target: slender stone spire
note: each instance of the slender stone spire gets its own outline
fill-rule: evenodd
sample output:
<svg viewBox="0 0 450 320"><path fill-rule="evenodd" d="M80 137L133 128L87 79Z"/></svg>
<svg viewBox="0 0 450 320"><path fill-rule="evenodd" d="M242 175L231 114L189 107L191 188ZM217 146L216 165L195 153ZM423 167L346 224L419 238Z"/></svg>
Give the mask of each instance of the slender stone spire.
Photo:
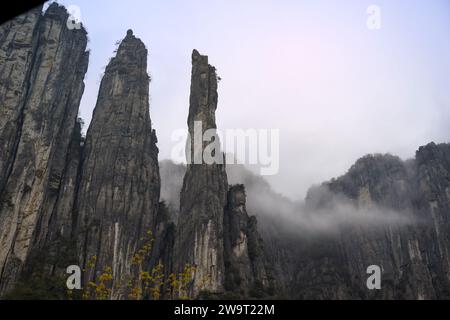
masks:
<svg viewBox="0 0 450 320"><path fill-rule="evenodd" d="M149 85L150 79L147 73L147 50L142 41L134 36L130 29L118 48L117 54L107 66L99 90L98 99L87 135L77 202L77 214L78 246L84 266L95 255L96 261L94 269L86 274L87 279L94 280L108 267L112 268L115 283L132 272L132 259L141 244L140 239L144 237L148 231L153 231L158 208L160 188L157 141L155 132L152 128L149 111ZM113 292L113 297L120 298L123 292Z"/></svg>
<svg viewBox="0 0 450 320"><path fill-rule="evenodd" d="M224 269L223 250L223 215L228 188L227 177L224 164L217 163L209 164L202 162L202 164L188 164L181 193L180 210L174 254L174 265L177 272L181 271L185 264L192 264L195 269L192 291L190 293L194 298L200 291L219 292L223 290ZM218 101L217 86L217 77L215 68L208 64L208 57L200 55L198 51L194 50L192 56L192 75L188 123L190 138L190 146L186 152L191 154L193 162L195 154L203 154L207 143L195 144L195 129L200 122L203 134L207 129L216 129L215 113ZM221 154L220 150L215 150Z"/></svg>

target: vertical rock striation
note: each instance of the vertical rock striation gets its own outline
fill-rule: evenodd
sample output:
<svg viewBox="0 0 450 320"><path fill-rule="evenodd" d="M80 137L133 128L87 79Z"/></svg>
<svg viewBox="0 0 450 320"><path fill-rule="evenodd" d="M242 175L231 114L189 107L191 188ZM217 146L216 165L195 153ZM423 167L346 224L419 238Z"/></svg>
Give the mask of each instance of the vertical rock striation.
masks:
<svg viewBox="0 0 450 320"><path fill-rule="evenodd" d="M86 32L83 28L71 30L67 28L66 23L69 15L64 8L54 3L47 10L44 16L38 8L2 26L0 55L2 72L0 90L1 112L0 142L5 151L0 158L1 191L0 206L0 294L10 289L20 274L31 252L45 246L48 242L50 220L57 226L60 215L70 216L70 212L56 212L57 204L64 180L68 178L65 173L67 157L75 129L79 105L84 88L83 80L88 66L87 39Z"/></svg>
<svg viewBox="0 0 450 320"><path fill-rule="evenodd" d="M242 185L229 187L224 156L220 150L220 143L216 130L215 112L217 108L217 76L215 68L208 64L208 57L200 55L195 49L192 55L192 71L190 105L188 120L189 136L187 146L187 158L188 162L180 195L180 208L175 239L173 262L175 272L181 272L187 263L195 268L190 296L196 298L202 293L204 297L231 295L236 297L267 296L273 284L268 271L262 241L257 230L256 218L248 216L245 205L246 201L245 189Z"/></svg>
<svg viewBox="0 0 450 320"><path fill-rule="evenodd" d="M311 270L302 262L298 263L299 277L291 289L297 292L297 297L304 298L308 290L328 288L326 293L317 294L314 298L361 299L441 299L448 298L450 293L449 263L448 258L450 225L448 218L450 196L449 192L450 152L449 145L432 143L419 149L414 160L403 162L399 158L388 155L367 156L361 159L343 176L310 191L307 200L307 204L316 208L324 208L336 196L342 195L350 199L360 208L370 208L375 206L389 210L395 210L415 223L404 225L394 225L359 227L354 226L345 228L338 237L330 240L321 239L322 248L316 244L308 250L324 259L315 259L312 269L317 272L324 265L323 261L328 261L332 271L328 276L325 272L319 272L304 290L305 279L310 278ZM367 277L366 270L369 265L380 265L383 270L381 290L369 291L365 285ZM303 244L302 255L308 252ZM330 281L325 285L321 281L328 278Z"/></svg>
<svg viewBox="0 0 450 320"><path fill-rule="evenodd" d="M139 250L140 240L149 231L154 231L157 218L160 187L157 141L155 133L152 129L149 111L149 85L150 79L147 73L147 50L144 44L129 30L118 48L117 54L107 66L100 86L98 99L87 135L82 164L82 171L76 206L78 248L85 267L88 260L95 256L96 262L91 274L86 275L90 279L94 279L107 267L112 267L115 283L131 273L132 256ZM115 296L122 294L116 291Z"/></svg>
<svg viewBox="0 0 450 320"><path fill-rule="evenodd" d="M227 292L234 294L240 298L246 298L250 297L261 298L267 296L270 292L271 286L273 285L268 272L265 259L263 242L257 230L257 221L254 216L250 217L247 213L245 188L242 184L230 187L228 194L228 202L225 210L224 219L224 248L225 270L225 288Z"/></svg>
<svg viewBox="0 0 450 320"><path fill-rule="evenodd" d="M181 193L180 208L174 251L174 267L177 272L182 271L185 264L191 264L196 268L191 295L196 296L200 291L217 292L223 291L224 272L223 243L223 215L227 197L228 186L225 165L220 163L206 164L201 158L201 164L188 163ZM192 71L190 103L188 122L190 144L187 151L193 162L196 155L202 155L206 147L206 142L195 143L196 138L194 131L195 125L201 123L202 128L201 135L207 130L216 129L215 113L218 101L217 86L217 76L215 68L208 64L208 57L200 55L195 49L192 55ZM215 150L222 156L220 150Z"/></svg>
<svg viewBox="0 0 450 320"><path fill-rule="evenodd" d="M36 53L40 19L42 10L42 7L38 7L0 26L0 110L1 114L0 121L0 191L3 190L12 167L22 126L23 116L23 110L25 105L30 83L29 79Z"/></svg>
<svg viewBox="0 0 450 320"><path fill-rule="evenodd" d="M189 297L216 297L251 298L279 297L310 299L450 299L450 145L430 143L417 151L415 159L405 161L390 155L370 155L358 160L345 175L310 190L304 206L290 201L275 193L262 178L254 176L244 168L228 168L230 179L243 179L249 192L249 200L244 185L228 186L228 179L216 129L215 114L218 102L216 69L194 49L192 56L192 74L188 126L187 167L166 164L162 174L173 178L163 190L168 206L160 198L160 178L156 135L151 124L149 108L149 77L147 73L147 48L129 31L106 68L92 120L86 139L82 138L78 110L84 87L83 80L88 67L87 36L84 28L67 28L68 12L54 2L43 15L41 6L0 26L0 297L23 279L29 291L29 278L58 279L56 290L65 291L64 283L59 280L68 264L81 264L86 271L84 285L90 280L96 281L107 268L111 267L113 276L112 298L127 298L123 280L139 271L133 267L133 258L147 241L149 231L155 237L150 255L142 267L150 268L161 262L165 265L164 275L182 272L186 264L195 266ZM359 224L354 222L375 208L377 213L394 212L406 223ZM329 232L305 230L316 217L310 214L326 214L340 227ZM381 290L368 291L366 270L369 265L378 265L383 269ZM350 221L333 220L341 211L357 209ZM258 230L256 219L247 213L247 205L263 224L264 245ZM86 267L94 256L94 268ZM179 200L179 211L172 208ZM176 226L169 220L178 219Z"/></svg>

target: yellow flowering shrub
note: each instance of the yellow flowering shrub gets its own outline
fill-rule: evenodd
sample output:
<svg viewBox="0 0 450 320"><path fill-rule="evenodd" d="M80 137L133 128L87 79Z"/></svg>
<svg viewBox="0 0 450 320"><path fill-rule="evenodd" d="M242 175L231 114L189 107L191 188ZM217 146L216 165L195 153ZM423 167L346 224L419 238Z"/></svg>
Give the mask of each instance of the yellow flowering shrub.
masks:
<svg viewBox="0 0 450 320"><path fill-rule="evenodd" d="M129 300L141 300L145 299L158 300L162 298L173 299L188 299L189 288L192 282L195 270L194 266L186 265L182 273L176 274L172 273L167 275L165 271L164 265L160 262L149 270L146 270L145 264L148 259L153 247L154 240L152 232L148 231L145 237L139 239L144 242L143 244L132 257L131 264L133 269L132 275L118 280L114 279L112 267L106 267L96 281L89 281L83 293L81 298L85 300L107 300L112 298L113 290L121 296L125 295ZM85 273L94 269L97 261L97 257L93 255L87 264L87 270L83 270ZM68 292L68 298L72 300L73 294Z"/></svg>

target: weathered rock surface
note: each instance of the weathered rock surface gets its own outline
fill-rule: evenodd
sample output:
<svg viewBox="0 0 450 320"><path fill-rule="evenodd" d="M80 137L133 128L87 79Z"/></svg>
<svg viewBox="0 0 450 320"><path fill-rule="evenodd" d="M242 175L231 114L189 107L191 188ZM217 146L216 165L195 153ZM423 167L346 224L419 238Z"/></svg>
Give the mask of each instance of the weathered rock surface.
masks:
<svg viewBox="0 0 450 320"><path fill-rule="evenodd" d="M246 206L230 205L244 202L241 195L238 202L228 195L228 204L224 219L224 257L226 270L234 269L231 274L225 273L225 287L234 297L243 296L251 275L248 258L245 254L239 258L233 255L232 247L236 247L236 252L246 252L238 245L244 243L246 219L242 213L248 208L257 215L259 228L264 242L262 246L267 275L273 279L274 297L294 299L449 299L448 233L449 229L449 152L450 144L430 144L418 149L415 159L406 161L390 155L369 155L357 161L347 174L310 190L304 205L297 204L275 193L264 180L240 166L227 166L228 179L234 183L245 183L247 191ZM336 206L342 203L350 203L357 214L380 213L388 212L398 214L401 219L400 224L396 219L381 223L360 224L356 221L342 221L342 226L329 232L307 230L309 221L305 218L297 226L295 216L307 214L315 216L325 213L332 219L334 215L342 214L342 209ZM367 268L370 264L383 267L381 290L368 290L366 283L368 277ZM239 286L232 285L237 277ZM235 213L230 217L230 207ZM356 215L348 215L353 219Z"/></svg>
<svg viewBox="0 0 450 320"><path fill-rule="evenodd" d="M53 235L48 229L51 222L57 231L60 222L66 219L71 213L57 211L58 203L65 182L69 183L77 176L69 177L66 172L67 160L76 125L79 104L84 88L83 80L88 66L87 37L84 28L69 30L66 25L68 14L64 8L53 3L42 17L40 7L1 26L0 54L2 74L0 82L1 119L0 136L2 151L0 159L1 172L0 225L0 294L10 289L19 276L32 251L45 246Z"/></svg>
<svg viewBox="0 0 450 320"><path fill-rule="evenodd" d="M0 125L0 147L2 151L0 158L0 191L4 188L12 165L20 136L23 118L22 116L29 88L29 79L36 53L42 7L38 7L4 24L0 25L0 57L1 61L0 70L0 106L1 110Z"/></svg>
<svg viewBox="0 0 450 320"><path fill-rule="evenodd" d="M215 292L223 292L224 272L223 247L223 216L227 198L228 186L225 165L217 163L209 164L204 163L198 164L188 163L181 193L180 210L175 241L174 256L174 271L181 272L185 264L193 265L196 269L194 276L191 295L195 296L202 291ZM188 125L191 143L187 150L193 161L196 154L202 154L206 146L205 142L196 145L194 133L195 121L202 123L202 134L207 130L216 128L215 115L218 100L217 87L217 77L215 68L208 64L208 57L200 55L195 49L192 55L192 73L190 103Z"/></svg>
<svg viewBox="0 0 450 320"><path fill-rule="evenodd" d="M248 217L246 209L246 198L244 185L234 186L229 189L224 156L220 150L220 143L215 133L216 128L215 113L217 106L217 77L215 68L208 64L208 57L200 55L195 49L192 55L192 77L189 115L188 119L189 139L187 146L187 167L167 163L163 165L174 174L168 178L168 184L175 190L179 181L179 173L185 173L180 195L180 210L176 214L178 219L174 251L174 272L181 272L186 264L193 265L195 269L190 296L196 298L200 293L204 297L218 296L251 297L268 296L273 287L273 280L268 269L262 241L257 229L256 217ZM169 208L174 206L177 200L173 193L165 192L164 196L169 203ZM202 141L202 137L208 130L212 140ZM211 155L214 159L212 164L202 155ZM211 154L211 145L215 148Z"/></svg>
<svg viewBox="0 0 450 320"><path fill-rule="evenodd" d="M256 216L249 217L246 208L246 198L245 187L241 185L230 186L228 194L228 200L224 216L224 248L225 270L225 290L229 293L235 294L235 297L242 298L254 297L261 298L273 294L273 285L271 276L268 272L267 262L264 253L264 247L262 239L258 233Z"/></svg>
<svg viewBox="0 0 450 320"><path fill-rule="evenodd" d="M394 210L413 222L411 224L401 225L392 224L381 226L350 226L343 229L339 235L328 240L320 238L321 246L315 242L309 246L302 245L299 254L304 255L310 252L323 258L315 258L314 262L298 261L296 266L298 278L294 287L297 292L297 298L335 299L444 299L449 297L448 233L450 229L448 221L449 205L449 145L436 145L432 143L419 149L415 160L404 162L397 158L389 155L368 156L361 159L343 176L310 191L306 204L315 208L325 208L335 196L342 195L352 200L358 208L369 208L376 206L389 210ZM368 290L366 286L367 275L366 270L369 265L379 265L383 270L381 290ZM315 288L320 290L315 294L311 294ZM332 268L323 271L326 265ZM312 272L316 275L313 279Z"/></svg>
<svg viewBox="0 0 450 320"><path fill-rule="evenodd" d="M164 163L161 174L167 178L160 201L160 179L156 133L152 128L149 111L149 77L147 73L147 48L129 31L105 71L93 117L86 139L82 137L78 109L84 88L83 79L88 66L87 37L85 29L67 29L68 14L64 8L53 2L43 16L41 7L0 26L0 297L22 280L50 276L44 280L58 279L57 290L66 291L59 278L69 264L80 264L87 270L84 281L95 280L108 267L112 268L114 285L135 272L132 261L150 230L154 238L152 249L144 264L147 269L162 261L165 267L164 273L181 272L187 263L195 267L190 297L325 299L450 299L450 145L430 143L417 151L415 159L404 161L390 155L370 155L358 160L345 175L311 189L304 203L296 203L274 192L266 181L240 166L226 167L223 162L180 165ZM218 101L216 69L207 63L209 59L194 50L192 57L192 76L188 124L190 136L187 153L194 162L211 146L208 140L196 145L195 123L201 122L200 134L216 129L215 113ZM371 265L378 265L383 269L381 290L368 290L366 269ZM127 293L113 286L112 298L127 298ZM225 159L216 142L215 159ZM87 268L87 261L96 256L94 266ZM248 213L257 214L258 224Z"/></svg>
<svg viewBox="0 0 450 320"><path fill-rule="evenodd" d="M150 79L147 73L147 48L129 29L125 38L119 46L116 57L112 58L106 69L100 87L98 99L87 135L83 158L80 184L76 203L78 251L82 257L84 267L92 257L96 257L95 266L87 278L93 280L108 267L112 268L115 283L130 274L133 255L137 252L148 231L155 232L159 203L160 185L157 142L155 132L152 128L149 112L149 85ZM121 293L115 292L116 297Z"/></svg>

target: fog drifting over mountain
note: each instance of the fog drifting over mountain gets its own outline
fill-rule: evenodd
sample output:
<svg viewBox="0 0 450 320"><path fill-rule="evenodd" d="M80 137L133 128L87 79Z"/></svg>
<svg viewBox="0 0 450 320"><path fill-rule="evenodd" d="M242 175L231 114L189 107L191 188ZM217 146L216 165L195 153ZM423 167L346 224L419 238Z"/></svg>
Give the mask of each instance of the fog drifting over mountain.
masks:
<svg viewBox="0 0 450 320"><path fill-rule="evenodd" d="M63 0L62 4L78 6L91 40L91 59L80 114L89 123L97 97L100 75L113 53L115 41L123 37L127 29L132 28L136 36L142 39L149 50L149 72L152 76L150 109L159 140L160 159L169 159L173 148L171 136L175 129L185 129L188 109L191 54L193 47L210 56L210 63L216 66L222 80L219 85L218 127L223 130L239 128L280 129L280 169L278 174L266 178L275 190L293 199L302 199L311 185L341 174L358 158L368 153L392 153L404 158L412 158L417 147L431 141L446 142L450 136L450 4L445 0L429 2L404 0L396 1L381 0L376 3L381 9L381 30L369 30L366 25L368 7L373 1L350 0L346 1L268 1L264 0L238 1L151 1L137 0L125 5L122 1Z"/></svg>

